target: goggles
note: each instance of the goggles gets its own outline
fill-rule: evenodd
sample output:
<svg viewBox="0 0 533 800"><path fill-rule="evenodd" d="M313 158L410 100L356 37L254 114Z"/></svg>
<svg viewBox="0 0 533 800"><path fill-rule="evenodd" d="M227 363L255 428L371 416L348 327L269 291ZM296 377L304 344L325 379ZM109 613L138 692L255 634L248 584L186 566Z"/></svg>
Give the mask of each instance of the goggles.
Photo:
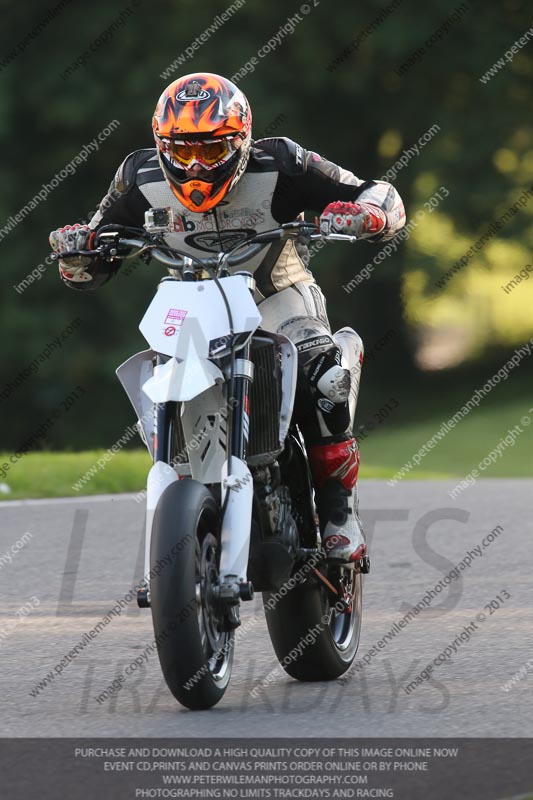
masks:
<svg viewBox="0 0 533 800"><path fill-rule="evenodd" d="M200 142L192 144L187 144L174 141L167 141L166 145L169 154L174 161L186 168L198 163L206 169L212 168L221 161L225 161L233 151L233 147L227 139L222 139L211 142Z"/></svg>

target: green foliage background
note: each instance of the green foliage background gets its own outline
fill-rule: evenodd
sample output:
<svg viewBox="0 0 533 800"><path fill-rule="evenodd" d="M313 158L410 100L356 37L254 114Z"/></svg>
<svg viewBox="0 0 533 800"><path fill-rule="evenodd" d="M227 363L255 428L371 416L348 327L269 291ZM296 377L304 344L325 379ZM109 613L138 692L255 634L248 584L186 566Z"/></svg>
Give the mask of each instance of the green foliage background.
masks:
<svg viewBox="0 0 533 800"><path fill-rule="evenodd" d="M481 377L533 334L531 311L533 281L522 283L509 295L500 288L531 260L533 201L442 291L434 283L533 180L533 41L485 85L478 80L533 24L530 5L523 0L495 0L491 4L469 3L468 12L401 78L395 71L452 13L459 3L440 0L429 5L405 0L333 70L327 69L387 4L366 0L356 3L310 0L311 11L240 84L252 103L256 136L282 114L285 120L275 134L288 136L366 178L379 177L434 124L441 130L395 180L411 218L438 187L446 186L450 194L401 247L350 295L341 288L378 253L374 246L324 248L311 265L327 296L332 326L354 325L371 351L386 331L394 330L394 339L365 367L361 414L380 396L396 395L418 415L427 413L428 400L417 354L430 337L438 335L445 351L440 385L432 378L432 392L457 379L469 385L469 363ZM117 364L146 345L137 327L161 273L157 267L142 266L93 293L73 293L60 283L54 266L20 295L12 288L46 258L50 229L85 219L104 194L118 165L131 150L152 145L150 119L157 99L167 82L159 74L228 7L225 0L141 2L112 39L66 80L60 77L71 63L112 24L127 4L73 0L14 61L0 70L0 134L3 158L0 203L0 228L114 118L121 124L98 151L0 242L2 257L2 386L13 379L73 318L82 317L82 327L1 405L2 449L16 448L77 384L87 389L83 399L60 418L40 444L50 448L108 447L133 417L114 372ZM232 76L299 10L299 3L249 1L173 74L206 70ZM51 9L4 0L1 56L7 54ZM447 336L457 353L453 358L447 350ZM449 367L461 362L458 373Z"/></svg>

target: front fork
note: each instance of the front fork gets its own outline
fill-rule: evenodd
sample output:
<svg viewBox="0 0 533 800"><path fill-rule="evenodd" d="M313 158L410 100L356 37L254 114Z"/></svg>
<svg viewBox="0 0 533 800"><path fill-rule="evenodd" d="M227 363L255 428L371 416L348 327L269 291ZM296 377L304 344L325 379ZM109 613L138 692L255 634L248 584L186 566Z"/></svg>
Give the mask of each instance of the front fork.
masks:
<svg viewBox="0 0 533 800"><path fill-rule="evenodd" d="M232 628L240 624L238 609L240 600L251 600L253 596L253 587L247 576L250 541L253 494L253 479L245 460L250 428L250 389L253 378L253 363L251 359L251 345L250 340L239 352L239 358L233 357L232 376L227 384L228 432L226 445L227 457L222 470L221 482L222 515L221 530L220 581L213 591L223 606L228 627ZM179 479L171 463L175 433L177 402L168 402L154 405L154 463L148 476L147 487L145 540L145 578L138 595L138 603L142 608L150 605L149 585L151 534L155 509L164 490L173 482ZM164 362L162 356L157 356L156 367Z"/></svg>
<svg viewBox="0 0 533 800"><path fill-rule="evenodd" d="M162 494L169 485L178 480L176 472L171 465L172 457L172 443L174 435L174 424L177 408L177 402L169 402L154 404L154 421L153 464L148 475L146 494L145 540L144 577L137 594L137 600L139 607L150 607L151 537L154 516L157 505ZM165 359L157 354L155 364L156 368L164 363Z"/></svg>
<svg viewBox="0 0 533 800"><path fill-rule="evenodd" d="M253 500L253 478L245 461L250 429L250 392L254 367L251 358L251 345L250 341L239 352L239 358L232 357L232 376L227 384L228 390L227 404L231 409L228 418L227 458L224 464L222 478L222 519L221 530L220 581L215 590L215 594L224 607L225 617L229 627L235 627L240 624L238 610L240 600L251 600L254 594L252 583L247 579Z"/></svg>

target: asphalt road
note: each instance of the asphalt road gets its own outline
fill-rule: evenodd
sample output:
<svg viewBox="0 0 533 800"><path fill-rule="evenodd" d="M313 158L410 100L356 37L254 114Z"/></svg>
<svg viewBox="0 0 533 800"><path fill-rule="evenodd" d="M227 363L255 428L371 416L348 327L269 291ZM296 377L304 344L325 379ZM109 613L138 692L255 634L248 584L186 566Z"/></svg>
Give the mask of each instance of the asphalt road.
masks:
<svg viewBox="0 0 533 800"><path fill-rule="evenodd" d="M191 712L181 708L166 689L155 655L112 699L100 704L95 699L153 639L150 612L130 604L53 681L33 697L30 692L131 587L142 574L143 509L128 496L42 501L5 502L0 505L0 574L3 601L0 609L1 731L6 737L139 736L309 736L430 736L533 737L532 691L533 671L531 565L532 561L531 480L482 480L452 501L446 492L455 485L448 482L404 482L392 487L381 481L361 481L361 504L372 556L372 572L364 581L364 623L358 658L363 658L372 646L494 529L493 540L432 600L429 608L401 627L347 683L299 684L284 673L254 698L250 692L277 665L262 616L238 645L232 682L221 704L208 712ZM435 667L431 677L409 693L402 688L451 644L472 621L478 621L470 639L461 641L452 657ZM262 612L260 596L243 606L243 619ZM27 531L23 547L13 554L11 549ZM507 691L502 686L518 673L514 686Z"/></svg>

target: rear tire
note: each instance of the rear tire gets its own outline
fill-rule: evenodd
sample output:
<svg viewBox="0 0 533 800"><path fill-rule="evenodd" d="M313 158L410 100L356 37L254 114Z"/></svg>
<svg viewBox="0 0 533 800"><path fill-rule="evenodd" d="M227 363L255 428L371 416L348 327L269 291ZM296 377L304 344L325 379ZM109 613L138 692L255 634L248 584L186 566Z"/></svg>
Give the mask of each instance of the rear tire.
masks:
<svg viewBox="0 0 533 800"><path fill-rule="evenodd" d="M350 667L355 657L359 642L362 612L362 576L351 571L351 578L352 611L347 613L338 613L333 609L334 603L322 585L311 579L290 589L284 596L277 600L275 607L269 610L265 609L268 630L277 657L281 665L290 676L301 681L317 681L332 680L344 674ZM264 606L277 593L265 592L263 598ZM328 568L328 579L332 580L332 567ZM343 569L345 575L350 571Z"/></svg>
<svg viewBox="0 0 533 800"><path fill-rule="evenodd" d="M190 478L170 484L165 490L156 508L151 539L151 565L152 575L150 586L152 616L160 664L166 682L174 697L183 705L192 710L211 708L221 700L229 683L233 658L233 633L223 632L211 588L217 579L220 551L219 528L219 512L214 498L206 487Z"/></svg>

